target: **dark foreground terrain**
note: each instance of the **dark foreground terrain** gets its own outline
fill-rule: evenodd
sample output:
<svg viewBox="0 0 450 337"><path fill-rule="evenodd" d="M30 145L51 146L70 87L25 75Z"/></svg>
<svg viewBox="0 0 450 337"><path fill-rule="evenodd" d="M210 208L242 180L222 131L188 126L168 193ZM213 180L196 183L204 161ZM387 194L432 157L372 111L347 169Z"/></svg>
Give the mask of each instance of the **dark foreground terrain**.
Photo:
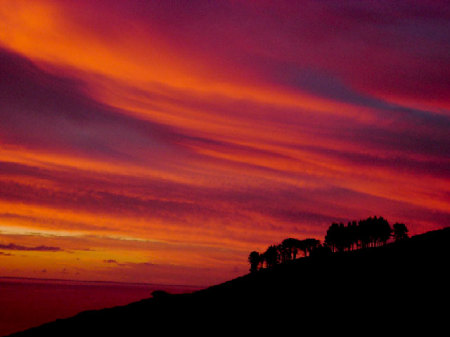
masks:
<svg viewBox="0 0 450 337"><path fill-rule="evenodd" d="M81 313L69 319L59 320L11 336L122 336L223 335L269 335L286 333L300 335L313 332L322 335L326 333L360 335L400 333L419 329L427 335L448 334L449 296L449 264L450 228L411 237L405 241L389 244L383 247L334 254L330 256L315 256L296 260L269 270L262 270L207 289L188 294L176 295L159 294L153 298L120 307Z"/></svg>

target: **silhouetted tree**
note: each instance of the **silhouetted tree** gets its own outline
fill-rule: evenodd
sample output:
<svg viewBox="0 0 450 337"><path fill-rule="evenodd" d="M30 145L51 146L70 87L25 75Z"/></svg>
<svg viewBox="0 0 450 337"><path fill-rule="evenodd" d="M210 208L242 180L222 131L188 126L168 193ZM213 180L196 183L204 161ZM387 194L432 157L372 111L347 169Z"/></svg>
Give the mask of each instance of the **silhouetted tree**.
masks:
<svg viewBox="0 0 450 337"><path fill-rule="evenodd" d="M346 228L344 224L342 223L338 223L340 224L336 224L337 226L335 230L334 244L337 251L341 252L344 251L348 244L347 241L348 241L346 232Z"/></svg>
<svg viewBox="0 0 450 337"><path fill-rule="evenodd" d="M370 232L370 228L371 224L369 219L365 219L363 220L359 220L358 223L358 238L360 248L364 248L368 247L371 241Z"/></svg>
<svg viewBox="0 0 450 337"><path fill-rule="evenodd" d="M325 243L333 252L350 251L356 248L374 247L386 243L391 236L392 230L387 220L382 217L373 216L358 222L354 221L350 222L346 225L342 223L333 223L328 229L325 238Z"/></svg>
<svg viewBox="0 0 450 337"><path fill-rule="evenodd" d="M298 245L299 250L303 252L303 256L306 257L307 255L307 247L304 240L299 240Z"/></svg>
<svg viewBox="0 0 450 337"><path fill-rule="evenodd" d="M343 224L345 223L339 223L339 228L338 243L338 247L337 247L340 251L344 251L347 250L350 245L350 238L348 234L348 229L346 225Z"/></svg>
<svg viewBox="0 0 450 337"><path fill-rule="evenodd" d="M299 249L299 244L300 240L293 238L287 238L281 243L285 248L286 252L289 256L288 260L291 260L296 259Z"/></svg>
<svg viewBox="0 0 450 337"><path fill-rule="evenodd" d="M361 247L375 247L384 244L388 241L391 236L392 230L387 220L382 217L373 216L375 217L370 217L364 220L360 220L358 224L358 234Z"/></svg>
<svg viewBox="0 0 450 337"><path fill-rule="evenodd" d="M250 272L255 272L258 270L258 266L260 263L260 254L256 251L252 251L249 255L248 260L250 264Z"/></svg>
<svg viewBox="0 0 450 337"><path fill-rule="evenodd" d="M310 252L310 256L313 257L323 257L328 256L332 254L332 250L331 249L328 245L324 244L320 244Z"/></svg>
<svg viewBox="0 0 450 337"><path fill-rule="evenodd" d="M312 238L308 238L304 240L303 239L303 243L305 251L305 256L309 255L311 252L312 251L320 245L320 241L316 239Z"/></svg>
<svg viewBox="0 0 450 337"><path fill-rule="evenodd" d="M261 253L259 257L260 261L259 262L259 268L262 269L264 268L264 264L266 263L266 258L265 253Z"/></svg>
<svg viewBox="0 0 450 337"><path fill-rule="evenodd" d="M272 245L268 247L264 254L265 258L266 266L269 268L273 267L277 264L279 263L279 250L277 246L276 245Z"/></svg>
<svg viewBox="0 0 450 337"><path fill-rule="evenodd" d="M339 224L335 223L331 223L333 224L328 228L325 238L325 242L328 247L330 247L333 252L337 251L337 245L339 238L338 239L339 233Z"/></svg>
<svg viewBox="0 0 450 337"><path fill-rule="evenodd" d="M353 250L357 248L358 246L359 239L358 238L358 228L356 220L351 222L348 222L347 229L346 229L348 237L348 250Z"/></svg>
<svg viewBox="0 0 450 337"><path fill-rule="evenodd" d="M374 243L376 238L374 224L374 219L371 217L368 218L363 220L360 220L358 224L359 228L359 233L361 245L362 248L365 248L374 246Z"/></svg>
<svg viewBox="0 0 450 337"><path fill-rule="evenodd" d="M395 223L393 226L393 236L395 241L398 241L406 239L409 237L408 234L408 230L405 224L401 223Z"/></svg>
<svg viewBox="0 0 450 337"><path fill-rule="evenodd" d="M385 245L387 241L388 241L392 234L392 229L390 225L387 220L382 217L376 218L375 216L376 232L376 242Z"/></svg>
<svg viewBox="0 0 450 337"><path fill-rule="evenodd" d="M287 246L283 243L280 244L275 247L277 247L279 262L284 263L290 260L291 260L291 250L289 246Z"/></svg>

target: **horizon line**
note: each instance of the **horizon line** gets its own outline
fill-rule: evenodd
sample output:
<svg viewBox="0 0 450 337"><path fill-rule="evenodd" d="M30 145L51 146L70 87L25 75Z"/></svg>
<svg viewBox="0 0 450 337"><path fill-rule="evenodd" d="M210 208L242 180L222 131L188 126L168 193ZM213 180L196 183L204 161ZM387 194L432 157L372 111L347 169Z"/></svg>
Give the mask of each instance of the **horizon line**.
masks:
<svg viewBox="0 0 450 337"><path fill-rule="evenodd" d="M199 289L206 288L212 285L190 285L174 284L152 283L133 282L117 281L92 280L82 280L70 279L48 278L28 277L6 276L0 276L0 279L18 279L29 280L52 281L59 281L72 282L95 283L115 283L122 284L137 285L160 286L178 287L197 288L201 288Z"/></svg>

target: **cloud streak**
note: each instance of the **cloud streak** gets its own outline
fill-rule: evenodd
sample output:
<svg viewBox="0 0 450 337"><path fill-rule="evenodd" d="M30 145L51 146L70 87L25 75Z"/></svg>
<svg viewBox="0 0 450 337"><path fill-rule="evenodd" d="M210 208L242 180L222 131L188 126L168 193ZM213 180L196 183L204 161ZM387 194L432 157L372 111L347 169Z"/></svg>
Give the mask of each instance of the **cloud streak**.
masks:
<svg viewBox="0 0 450 337"><path fill-rule="evenodd" d="M27 247L19 245L12 243L8 244L0 244L0 249L8 250L23 251L29 251L50 252L57 252L62 251L62 249L58 247L51 247L42 245L40 246L31 247Z"/></svg>

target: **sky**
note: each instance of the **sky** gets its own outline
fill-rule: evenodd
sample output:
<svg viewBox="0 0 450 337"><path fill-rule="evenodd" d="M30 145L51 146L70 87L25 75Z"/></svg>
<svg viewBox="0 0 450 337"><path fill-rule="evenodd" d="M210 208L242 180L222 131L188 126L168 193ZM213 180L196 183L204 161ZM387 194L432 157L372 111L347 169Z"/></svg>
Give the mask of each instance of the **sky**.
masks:
<svg viewBox="0 0 450 337"><path fill-rule="evenodd" d="M211 285L248 273L248 252L265 248L288 237L321 239L332 222L345 222L380 214L392 223L403 221L414 235L450 225L450 7L446 1L200 1L0 0L0 276L29 277L197 285Z"/></svg>

